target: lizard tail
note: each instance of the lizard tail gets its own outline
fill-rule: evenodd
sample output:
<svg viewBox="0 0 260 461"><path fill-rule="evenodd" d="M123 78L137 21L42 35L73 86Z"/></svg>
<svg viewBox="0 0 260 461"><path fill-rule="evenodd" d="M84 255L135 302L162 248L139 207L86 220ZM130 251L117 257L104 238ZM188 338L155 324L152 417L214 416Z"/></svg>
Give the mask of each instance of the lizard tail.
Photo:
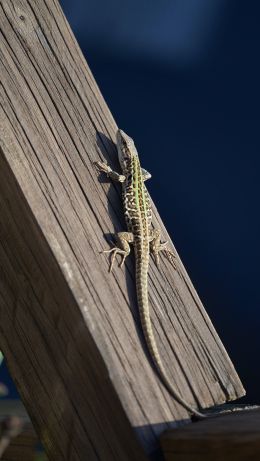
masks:
<svg viewBox="0 0 260 461"><path fill-rule="evenodd" d="M162 381L172 396L197 419L205 419L208 415L202 413L191 406L180 396L178 391L170 381L164 368L154 336L149 308L148 295L148 268L149 260L147 256L147 260L143 259L142 261L138 261L139 258L136 258L136 266L137 296L140 318L143 332L150 355Z"/></svg>

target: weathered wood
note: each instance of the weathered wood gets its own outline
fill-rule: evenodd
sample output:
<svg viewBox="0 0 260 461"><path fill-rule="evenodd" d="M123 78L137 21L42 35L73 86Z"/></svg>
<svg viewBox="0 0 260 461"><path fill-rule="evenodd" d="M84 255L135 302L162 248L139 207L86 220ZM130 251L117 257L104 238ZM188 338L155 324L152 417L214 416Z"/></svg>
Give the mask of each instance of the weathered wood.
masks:
<svg viewBox="0 0 260 461"><path fill-rule="evenodd" d="M183 428L179 428L167 431L161 438L164 456L166 461L258 461L260 458L260 408L253 410L250 409L224 415L220 415L214 418L196 423L187 425Z"/></svg>
<svg viewBox="0 0 260 461"><path fill-rule="evenodd" d="M187 411L173 400L154 372L145 349L137 313L134 279L133 258L129 257L124 270L117 268L109 275L107 256L98 254L101 249L109 246L109 239L105 240L104 235L125 228L119 187L99 180L93 165L94 160L105 159L116 169L118 165L114 144L116 125L102 97L56 0L0 0L0 50L1 72L0 95L1 110L0 147L0 345L30 416L51 460L142 460L156 449L158 436L164 430L188 419ZM170 263L163 259L160 272L151 261L150 279L150 299L154 330L161 354L169 374L182 396L192 404L207 407L240 397L244 391L236 372L201 303L179 258L175 272ZM156 211L155 226L162 226L166 238L167 234Z"/></svg>

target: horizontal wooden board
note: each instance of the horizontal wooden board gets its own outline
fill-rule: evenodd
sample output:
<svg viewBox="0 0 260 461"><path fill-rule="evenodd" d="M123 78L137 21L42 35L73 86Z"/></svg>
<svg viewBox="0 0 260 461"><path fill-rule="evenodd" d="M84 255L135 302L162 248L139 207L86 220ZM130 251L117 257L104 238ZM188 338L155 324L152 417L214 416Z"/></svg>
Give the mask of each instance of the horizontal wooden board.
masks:
<svg viewBox="0 0 260 461"><path fill-rule="evenodd" d="M258 461L260 458L260 410L258 406L258 409L249 409L216 416L215 418L189 425L185 427L169 431L162 435L161 440L165 461Z"/></svg>

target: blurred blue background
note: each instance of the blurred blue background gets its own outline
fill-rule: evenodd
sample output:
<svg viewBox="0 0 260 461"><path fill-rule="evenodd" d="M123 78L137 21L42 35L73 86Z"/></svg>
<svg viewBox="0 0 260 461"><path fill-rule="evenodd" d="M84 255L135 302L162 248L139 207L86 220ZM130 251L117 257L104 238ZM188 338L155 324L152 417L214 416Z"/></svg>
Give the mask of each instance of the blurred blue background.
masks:
<svg viewBox="0 0 260 461"><path fill-rule="evenodd" d="M258 403L260 399L260 373L256 361L260 347L260 319L259 264L260 254L259 185L260 70L259 61L260 39L260 5L259 1L221 0L130 0L124 2L117 0L61 0L62 6L104 96L119 126L134 138L143 164L153 175L148 187L193 282L247 390L245 402Z"/></svg>

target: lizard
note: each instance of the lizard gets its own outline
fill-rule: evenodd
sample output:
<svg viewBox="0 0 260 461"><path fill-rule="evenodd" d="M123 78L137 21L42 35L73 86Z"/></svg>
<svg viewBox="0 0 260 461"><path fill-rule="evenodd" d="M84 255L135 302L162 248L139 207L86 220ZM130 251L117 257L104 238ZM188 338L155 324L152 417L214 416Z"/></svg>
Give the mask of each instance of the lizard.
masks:
<svg viewBox="0 0 260 461"><path fill-rule="evenodd" d="M105 173L113 180L121 183L124 209L124 214L127 227L127 232L120 232L115 235L117 245L102 252L111 254L111 261L109 269L111 273L117 253L123 257L119 267L122 267L126 258L130 253L130 244L134 245L135 259L136 287L137 299L141 324L147 347L151 357L159 376L171 395L197 419L203 419L206 415L194 408L182 398L178 391L170 381L160 356L153 331L150 313L148 297L148 280L149 258L151 253L154 257L156 265L159 266L159 253L164 251L173 264L176 270L175 259L175 254L167 248L168 242L161 242L161 229L152 229L152 210L148 192L144 183L147 179L151 178L150 173L141 167L138 154L133 139L119 129L116 136L118 157L122 172L121 174L114 171L107 163L100 161L95 162L98 171Z"/></svg>

